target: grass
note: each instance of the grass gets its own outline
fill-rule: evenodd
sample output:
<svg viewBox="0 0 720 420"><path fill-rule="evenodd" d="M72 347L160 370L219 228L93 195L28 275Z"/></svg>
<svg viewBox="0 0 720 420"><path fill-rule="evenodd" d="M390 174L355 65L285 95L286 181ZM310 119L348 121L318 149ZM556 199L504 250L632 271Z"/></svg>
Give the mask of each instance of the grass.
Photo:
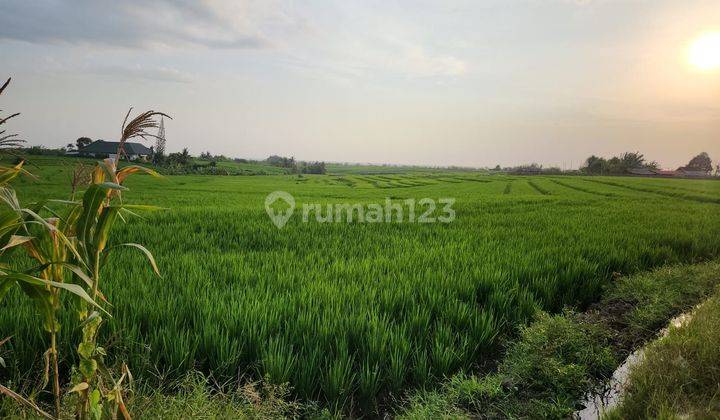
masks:
<svg viewBox="0 0 720 420"><path fill-rule="evenodd" d="M483 377L456 375L439 391L421 393L411 399L408 408L399 417L408 419L453 417L512 418L567 418L574 410L577 401L589 389L599 384L599 379L611 374L615 365L615 360L603 330L591 324L578 321L573 314L561 315L540 314L532 325L523 329L517 342L511 346L506 357L495 373Z"/></svg>
<svg viewBox="0 0 720 420"><path fill-rule="evenodd" d="M495 371L484 376L456 374L440 388L417 392L406 405L398 417L412 419L455 418L568 418L581 407L579 403L588 392L601 386L631 349L626 348L626 342L640 337L636 345L654 337L660 327L667 324L667 320L702 301L720 285L720 262L673 266L622 278L609 287L608 294L600 303L584 313L567 311L557 315L541 313L531 325L523 329L518 339L509 346L506 356ZM715 418L719 412L718 388L720 368L718 323L720 319L720 292L699 310L687 328L671 332L670 337L650 347L647 362L631 375L631 391L623 406L610 417L621 419L662 417L669 412L679 414L695 413L699 418ZM618 302L633 303L619 307Z"/></svg>
<svg viewBox="0 0 720 420"><path fill-rule="evenodd" d="M672 328L668 336L654 343L647 348L644 361L631 370L627 390L620 406L607 415L608 419L681 418L720 418L720 328L720 291L694 312L693 316L687 324L679 328Z"/></svg>
<svg viewBox="0 0 720 420"><path fill-rule="evenodd" d="M149 386L137 383L126 401L133 418L146 419L241 419L254 420L298 418L302 416L309 418L333 418L330 412L311 405L302 405L290 399L289 388L285 385L273 385L266 383L251 382L220 392L211 382L211 378L197 371L190 371L177 380L158 386ZM21 407L12 401L4 398L0 400L0 412L4 419L42 419L38 415L29 409ZM74 418L75 400L71 397L66 397L62 404L61 418Z"/></svg>
<svg viewBox="0 0 720 420"><path fill-rule="evenodd" d="M614 271L626 274L668 264L695 262L720 256L720 217L716 203L687 200L568 178L562 182L614 195L595 195L561 186L544 195L555 184L542 177L533 178L534 188L523 178L447 171L435 174L416 173L330 176L279 176L245 177L173 176L157 183L141 176L130 180L124 198L130 202L153 203L169 209L117 227L116 240L144 243L156 256L164 279L154 278L144 267L141 255L119 251L103 273L106 294L113 305L115 318L106 329L110 355L122 355L137 376L152 382L154 374L178 379L194 369L221 378L267 378L270 384L289 382L294 398L359 412L377 412L379 405L419 388L430 387L459 372L476 372L498 359L508 338L512 338L541 310L558 314L566 305L583 308L599 300ZM265 215L264 196L276 189L291 192L299 203L383 203L387 196L398 202L410 198L456 197L457 220L449 224L390 224L302 223L298 211L283 230L278 230ZM0 332L14 336L5 356L9 368L0 372L3 378L16 378L38 367L42 356L30 350L44 345L43 334L34 330L33 313L20 304L20 295L12 294L0 312ZM25 202L69 196L69 168L66 161L38 157L34 172L40 179L18 181L17 191ZM78 331L62 331L61 342L70 347ZM703 194L720 197L720 188ZM692 189L694 180L682 183ZM54 181L67 175L68 182Z"/></svg>
<svg viewBox="0 0 720 420"><path fill-rule="evenodd" d="M699 264L686 267L682 270L670 267L660 268L652 272L636 275L617 284L611 291L607 293L598 309L605 311L630 306L630 310L624 315L629 332L628 336L636 339L627 346L635 346L649 337L667 324L668 319L690 310L696 303L707 298L717 283L720 269L716 264Z"/></svg>

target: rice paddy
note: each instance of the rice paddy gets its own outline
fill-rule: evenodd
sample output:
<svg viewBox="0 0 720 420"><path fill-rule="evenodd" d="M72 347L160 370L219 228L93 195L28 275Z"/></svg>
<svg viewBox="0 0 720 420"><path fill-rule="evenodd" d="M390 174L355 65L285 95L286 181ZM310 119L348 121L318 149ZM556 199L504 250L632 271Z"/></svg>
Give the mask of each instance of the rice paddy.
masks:
<svg viewBox="0 0 720 420"><path fill-rule="evenodd" d="M265 378L276 383L289 382L296 397L335 406L372 406L385 397L432 384L455 372L476 370L498 357L499 345L540 309L556 312L568 305L584 306L597 300L614 273L628 274L668 263L701 261L720 255L720 181L664 180L630 178L518 177L447 171L360 174L347 169L341 175L293 176L172 176L159 181L142 175L128 181L125 199L168 208L127 222L116 231L117 241L142 243L153 252L164 277L154 277L139 254L118 251L103 276L114 319L106 329L110 355L118 354L144 379L179 376L193 367L219 378ZM303 223L297 211L282 230L274 227L264 210L264 196L275 190L289 191L298 203L382 203L386 200L455 197L456 220L451 223ZM32 312L15 292L4 301L0 317L0 335L14 337L7 349L9 369L3 375L20 375L41 365L42 354L33 352L47 339L35 326ZM23 202L69 197L69 168L59 159L45 158L29 169L41 178L15 184ZM76 336L78 331L63 331L60 335Z"/></svg>

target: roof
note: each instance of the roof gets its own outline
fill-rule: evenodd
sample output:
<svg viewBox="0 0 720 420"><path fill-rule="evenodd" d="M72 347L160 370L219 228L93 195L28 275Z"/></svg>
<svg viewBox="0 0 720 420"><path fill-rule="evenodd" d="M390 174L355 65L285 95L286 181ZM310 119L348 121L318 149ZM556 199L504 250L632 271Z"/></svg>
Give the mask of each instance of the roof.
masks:
<svg viewBox="0 0 720 420"><path fill-rule="evenodd" d="M681 168L677 170L684 175L688 176L699 177L704 177L708 176L708 173L704 171L700 170L696 170Z"/></svg>
<svg viewBox="0 0 720 420"><path fill-rule="evenodd" d="M650 169L646 168L629 168L631 169L627 169L627 172L634 175L654 175L657 173L656 172Z"/></svg>
<svg viewBox="0 0 720 420"><path fill-rule="evenodd" d="M659 174L657 175L673 176L678 175L678 172L673 170L655 170L655 173Z"/></svg>
<svg viewBox="0 0 720 420"><path fill-rule="evenodd" d="M542 172L542 168L533 166L531 167L521 167L513 168L510 172L517 174L538 174Z"/></svg>
<svg viewBox="0 0 720 420"><path fill-rule="evenodd" d="M83 153L116 154L118 149L119 142L106 141L102 140L98 140L78 150L78 152ZM152 154L151 150L147 147L139 143L126 142L124 146L125 152L129 155L148 155Z"/></svg>

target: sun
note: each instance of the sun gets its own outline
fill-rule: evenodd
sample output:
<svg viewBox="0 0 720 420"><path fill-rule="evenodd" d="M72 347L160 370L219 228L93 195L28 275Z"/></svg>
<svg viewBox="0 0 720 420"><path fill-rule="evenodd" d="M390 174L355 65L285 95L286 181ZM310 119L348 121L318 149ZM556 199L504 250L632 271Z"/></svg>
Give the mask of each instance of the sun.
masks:
<svg viewBox="0 0 720 420"><path fill-rule="evenodd" d="M711 70L720 69L720 32L712 32L703 35L694 40L690 46L688 55L690 64L701 70Z"/></svg>

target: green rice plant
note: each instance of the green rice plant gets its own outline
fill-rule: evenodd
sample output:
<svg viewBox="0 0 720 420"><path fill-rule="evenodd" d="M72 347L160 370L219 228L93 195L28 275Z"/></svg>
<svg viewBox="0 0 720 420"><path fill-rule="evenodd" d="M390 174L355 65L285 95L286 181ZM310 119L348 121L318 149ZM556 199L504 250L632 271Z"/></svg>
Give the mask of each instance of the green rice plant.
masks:
<svg viewBox="0 0 720 420"><path fill-rule="evenodd" d="M323 389L326 399L331 406L340 407L344 405L346 399L352 394L355 380L354 362L354 358L349 352L346 346L340 345L335 356L328 356L329 367L325 374L325 379Z"/></svg>
<svg viewBox="0 0 720 420"><path fill-rule="evenodd" d="M418 386L422 387L430 383L432 376L432 368L429 361L427 353L428 352L416 350L413 357L413 364L412 379Z"/></svg>
<svg viewBox="0 0 720 420"><path fill-rule="evenodd" d="M512 181L509 182L508 181L503 192L503 194L505 194L506 195L511 193L512 185Z"/></svg>
<svg viewBox="0 0 720 420"><path fill-rule="evenodd" d="M543 195L550 195L550 192L540 186L538 183L531 180L529 180L527 181L530 186L539 193Z"/></svg>
<svg viewBox="0 0 720 420"><path fill-rule="evenodd" d="M378 394L382 386L380 367L379 363L372 363L367 359L363 361L358 374L358 392L361 400L366 404L372 404L376 395Z"/></svg>
<svg viewBox="0 0 720 420"><path fill-rule="evenodd" d="M720 197L710 197L702 195L684 193L680 191L661 190L644 186L630 185L613 181L594 179L584 179L587 181L603 184L635 191L655 194L668 197L701 202L720 204Z"/></svg>
<svg viewBox="0 0 720 420"><path fill-rule="evenodd" d="M282 341L276 339L268 342L264 349L262 359L262 370L271 383L280 385L289 382L297 361L295 356L292 353L292 349L288 348Z"/></svg>
<svg viewBox="0 0 720 420"><path fill-rule="evenodd" d="M556 179L550 179L550 181L562 186L578 191L588 193L588 194L599 195L607 197L613 197L617 195L610 192L606 192L593 190L580 186L566 182L561 181Z"/></svg>
<svg viewBox="0 0 720 420"><path fill-rule="evenodd" d="M193 367L223 383L240 377L251 381L262 380L272 369L283 373L295 398L343 407L345 414L365 414L417 387L432 387L445 376L460 371L472 373L499 360L508 339L514 338L539 309L555 313L567 305L582 308L599 299L615 273L627 274L674 262L691 262L720 256L720 215L715 204L680 200L587 183L587 190L613 192L616 196L596 199L584 192L568 188L553 188L542 175L532 179L553 193L542 197L519 177L488 177L489 182L443 183L415 171L390 175L394 183L426 183L409 188L378 188L352 174L356 189L323 182L331 176L313 176L299 185L289 176L236 177L172 176L160 184L147 176L132 177L122 184L133 192L122 191L123 204L151 202L174 211L149 213L128 223L116 223L112 230L114 242L139 242L151 249L167 280L158 282L134 248L115 248L103 267L100 288L113 307L114 321L103 324L97 341L113 339L114 347L107 347L108 363L126 361L136 377L155 385L159 376L173 381ZM266 195L276 189L291 192L299 203L383 203L391 191L394 200L427 197L456 197L457 218L452 224L367 224L303 223L296 213L281 231L270 223L261 204ZM28 327L34 317L12 290L4 303L10 310L0 312L0 333L16 336L6 347L15 364L0 372L8 378L24 375L36 362L32 348L43 344L43 338ZM42 157L38 162L39 181L16 181L20 199L43 200L65 194L69 167L67 159ZM707 181L703 194L720 197L720 185ZM693 180L680 180L677 184L687 189L698 188ZM62 323L71 323L76 314L60 314ZM511 195L503 195L503 187L514 178ZM278 363L263 364L269 353L277 356ZM61 354L75 351L61 339ZM562 182L579 185L586 181L562 178ZM432 172L438 176L456 176L451 173Z"/></svg>

